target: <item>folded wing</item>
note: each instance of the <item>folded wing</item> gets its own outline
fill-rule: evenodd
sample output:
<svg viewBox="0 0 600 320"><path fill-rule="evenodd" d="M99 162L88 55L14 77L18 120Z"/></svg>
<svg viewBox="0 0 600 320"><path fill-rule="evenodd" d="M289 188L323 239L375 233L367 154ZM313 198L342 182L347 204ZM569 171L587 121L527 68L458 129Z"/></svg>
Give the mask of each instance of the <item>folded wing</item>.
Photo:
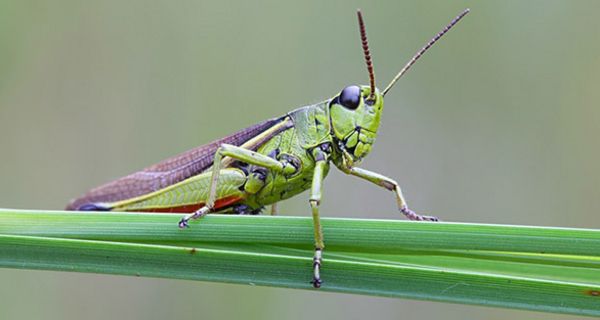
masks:
<svg viewBox="0 0 600 320"><path fill-rule="evenodd" d="M201 173L211 166L216 151L220 145L224 143L239 146L282 121L282 118L274 118L249 127L230 135L172 157L144 169L98 187L91 190L81 197L70 202L65 210L78 210L95 203L105 203L119 201L139 196L156 191ZM256 145L254 149L260 146Z"/></svg>

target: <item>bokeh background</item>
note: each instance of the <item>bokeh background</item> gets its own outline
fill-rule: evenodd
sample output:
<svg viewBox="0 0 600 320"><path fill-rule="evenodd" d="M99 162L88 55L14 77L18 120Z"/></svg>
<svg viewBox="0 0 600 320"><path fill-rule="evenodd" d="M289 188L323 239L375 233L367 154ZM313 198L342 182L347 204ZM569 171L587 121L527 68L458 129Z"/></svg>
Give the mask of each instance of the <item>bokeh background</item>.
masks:
<svg viewBox="0 0 600 320"><path fill-rule="evenodd" d="M256 122L332 96L347 85L368 82L359 41L355 12L357 6L364 10L379 88L383 87L412 55L465 6L473 11L408 73L386 97L386 112L374 151L362 166L398 179L412 208L450 221L600 228L600 151L598 147L600 128L600 1L294 1L28 1L4 0L0 2L0 206L9 208L58 209L87 189ZM329 319L388 318L435 319L573 319L569 316L449 304L237 285L113 276L1 269L0 274L0 319L94 319L117 318L140 319L204 319L222 316L249 319L313 319L317 313ZM325 184L323 216L400 219L392 194L333 170ZM301 195L280 205L284 215L309 215L307 197Z"/></svg>

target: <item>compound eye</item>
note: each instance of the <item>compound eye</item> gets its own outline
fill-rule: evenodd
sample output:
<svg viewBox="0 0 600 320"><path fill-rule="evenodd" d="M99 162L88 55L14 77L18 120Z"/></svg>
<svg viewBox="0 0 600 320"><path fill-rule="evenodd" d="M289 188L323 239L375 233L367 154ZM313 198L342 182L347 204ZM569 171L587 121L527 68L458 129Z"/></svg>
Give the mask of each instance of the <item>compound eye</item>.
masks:
<svg viewBox="0 0 600 320"><path fill-rule="evenodd" d="M353 85L347 87L342 90L339 96L339 103L346 108L351 110L355 110L359 106L361 94L361 89L357 86Z"/></svg>

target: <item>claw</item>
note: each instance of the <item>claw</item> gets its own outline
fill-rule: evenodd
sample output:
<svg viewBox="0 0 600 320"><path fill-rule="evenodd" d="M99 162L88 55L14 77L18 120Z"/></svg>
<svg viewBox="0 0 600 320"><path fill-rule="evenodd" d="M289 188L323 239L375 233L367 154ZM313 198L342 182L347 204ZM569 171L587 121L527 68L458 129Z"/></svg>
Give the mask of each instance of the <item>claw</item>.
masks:
<svg viewBox="0 0 600 320"><path fill-rule="evenodd" d="M321 279L316 279L316 278L312 280L311 283L313 286L313 287L317 289L321 287L322 281Z"/></svg>
<svg viewBox="0 0 600 320"><path fill-rule="evenodd" d="M189 227L189 221L193 219L197 219L202 217L207 214L210 210L207 206L203 207L191 214L186 215L180 220L178 224L179 228L184 228Z"/></svg>
<svg viewBox="0 0 600 320"><path fill-rule="evenodd" d="M188 221L190 220L183 218L179 221L178 225L179 227L179 228L183 229L189 227Z"/></svg>

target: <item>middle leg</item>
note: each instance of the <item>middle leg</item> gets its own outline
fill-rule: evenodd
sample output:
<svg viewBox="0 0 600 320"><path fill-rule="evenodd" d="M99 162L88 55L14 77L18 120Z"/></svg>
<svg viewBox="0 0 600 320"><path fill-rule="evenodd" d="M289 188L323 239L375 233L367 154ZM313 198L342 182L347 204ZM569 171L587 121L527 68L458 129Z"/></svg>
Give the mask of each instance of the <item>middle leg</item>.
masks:
<svg viewBox="0 0 600 320"><path fill-rule="evenodd" d="M316 160L311 189L310 204L312 212L313 222L314 228L315 248L313 259L313 279L311 282L314 288L320 288L322 283L320 274L322 262L322 255L324 247L323 233L320 220L319 207L322 195L322 184L327 164L328 164L327 154L317 148L315 154L315 160Z"/></svg>

